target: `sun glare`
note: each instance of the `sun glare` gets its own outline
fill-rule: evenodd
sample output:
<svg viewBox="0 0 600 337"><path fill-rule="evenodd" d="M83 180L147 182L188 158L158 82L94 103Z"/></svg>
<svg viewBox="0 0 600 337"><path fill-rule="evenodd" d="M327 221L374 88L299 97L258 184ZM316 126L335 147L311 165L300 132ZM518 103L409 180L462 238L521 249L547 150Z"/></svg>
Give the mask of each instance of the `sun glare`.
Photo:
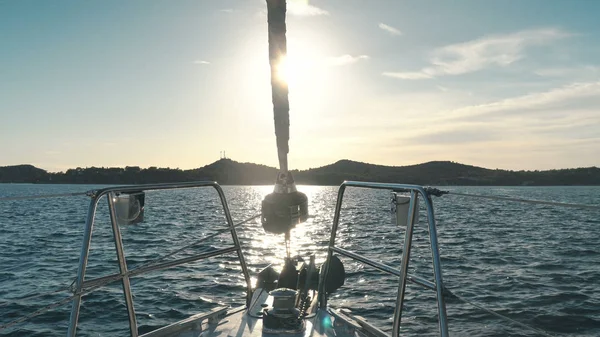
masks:
<svg viewBox="0 0 600 337"><path fill-rule="evenodd" d="M290 72L289 61L288 57L282 57L276 67L277 67L277 78L279 81L287 83L289 86Z"/></svg>
<svg viewBox="0 0 600 337"><path fill-rule="evenodd" d="M262 48L257 39L249 41L246 49L239 53L245 58L240 64L240 72L234 75L244 83L245 92L252 95L265 95L268 86L270 90L271 70L273 76L272 80L279 83L286 83L289 87L289 94L290 108L294 117L293 122L294 127L303 128L309 128L323 111L327 111L334 105L332 93L340 89L340 85L335 85L336 70L327 59L331 56L336 54L320 41L321 36L313 35L311 31L305 32L301 31L288 38L287 56L271 64L266 59L265 54L266 48ZM257 84L256 78L265 78L260 87ZM264 39L260 39L264 43Z"/></svg>
<svg viewBox="0 0 600 337"><path fill-rule="evenodd" d="M300 86L310 79L311 77L317 75L314 73L319 71L317 63L314 58L307 54L297 55L288 55L282 58L277 65L276 75L278 80L286 83L290 86Z"/></svg>

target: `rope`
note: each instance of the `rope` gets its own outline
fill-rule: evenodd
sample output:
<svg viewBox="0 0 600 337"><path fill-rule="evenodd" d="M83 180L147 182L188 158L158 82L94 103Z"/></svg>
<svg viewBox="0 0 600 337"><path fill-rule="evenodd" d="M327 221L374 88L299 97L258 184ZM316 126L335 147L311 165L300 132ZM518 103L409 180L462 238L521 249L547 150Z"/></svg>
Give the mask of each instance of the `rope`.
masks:
<svg viewBox="0 0 600 337"><path fill-rule="evenodd" d="M226 228L218 231L213 234L208 235L193 243L182 247L158 258L145 263L139 266L135 266L138 268L146 267L161 261L167 258L175 255L185 250L193 247L209 239L217 236L231 230L230 228ZM234 225L234 228L244 224L257 218L261 216L261 214L258 214L240 222Z"/></svg>
<svg viewBox="0 0 600 337"><path fill-rule="evenodd" d="M122 276L120 275L105 280L85 290L83 289L79 292L60 301L56 302L37 310L30 314L26 315L0 326L0 331L4 330L12 326L23 322L56 308L64 305L79 296L83 296L88 294L111 283L121 280ZM216 233L206 236L194 243L180 248L175 251L144 264L138 268L153 264L166 258L174 255L184 250L194 246L211 238L231 230L228 228L219 231ZM72 287L75 282L74 280L69 287L42 294L27 297L20 299L20 301L39 297L51 294L59 293L69 289L72 290ZM233 226L236 227L262 216L259 214L241 221ZM1 304L6 305L7 303Z"/></svg>
<svg viewBox="0 0 600 337"><path fill-rule="evenodd" d="M92 195L90 194L94 191L89 191L85 192L65 193L56 194L34 195L27 196L5 197L0 197L0 201L22 200L35 199L49 198L66 197L77 196Z"/></svg>
<svg viewBox="0 0 600 337"><path fill-rule="evenodd" d="M519 326L523 328L528 329L537 333L544 336L551 337L556 337L552 335L545 331L526 324L518 321L487 308L473 302L454 293L448 289L444 287L444 295L450 298L454 298L490 314L504 320Z"/></svg>
<svg viewBox="0 0 600 337"><path fill-rule="evenodd" d="M55 308L62 306L69 302L77 296L73 295L58 302L51 304L36 311L30 314L2 325L0 325L0 331L8 328L12 326L23 322L40 315Z"/></svg>
<svg viewBox="0 0 600 337"><path fill-rule="evenodd" d="M242 221L234 225L234 227L241 226L239 225L245 224L253 220L262 216L262 214L258 214L254 216L253 216Z"/></svg>
<svg viewBox="0 0 600 337"><path fill-rule="evenodd" d="M600 210L600 205L579 204L573 203L567 203L547 201L535 200L519 198L508 197L504 197L488 195L469 194L450 191L447 193L449 194L466 197L479 198L497 200L520 202L534 204L539 204L556 206L576 208L590 209L595 210Z"/></svg>
<svg viewBox="0 0 600 337"><path fill-rule="evenodd" d="M79 296L83 296L95 291L115 281L114 279L108 279L103 282L91 287L86 290L82 290L79 292L77 292L73 295L39 309L32 313L2 325L0 325L0 331L4 330L10 327L23 322L66 304ZM115 279L118 281L120 278Z"/></svg>
<svg viewBox="0 0 600 337"><path fill-rule="evenodd" d="M0 304L0 307L7 306L7 305L22 302L24 301L47 296L67 291L72 291L73 293L73 285L75 284L76 280L77 279L74 279L69 286L64 287L53 291L50 291L45 293L28 296L21 298L15 299L11 299L5 302Z"/></svg>

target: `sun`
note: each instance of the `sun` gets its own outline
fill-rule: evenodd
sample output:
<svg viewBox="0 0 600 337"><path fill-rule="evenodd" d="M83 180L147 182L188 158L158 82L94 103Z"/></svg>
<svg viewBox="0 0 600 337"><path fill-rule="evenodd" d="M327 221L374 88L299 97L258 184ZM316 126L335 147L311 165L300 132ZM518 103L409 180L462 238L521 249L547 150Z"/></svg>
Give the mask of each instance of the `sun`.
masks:
<svg viewBox="0 0 600 337"><path fill-rule="evenodd" d="M289 86L299 86L307 82L310 78L313 72L317 71L314 60L310 55L304 54L300 55L292 54L291 55L283 56L276 65L276 76L277 80L285 83Z"/></svg>
<svg viewBox="0 0 600 337"><path fill-rule="evenodd" d="M290 74L290 70L289 59L287 56L282 56L279 61L276 65L276 76L277 80L288 84L289 85Z"/></svg>

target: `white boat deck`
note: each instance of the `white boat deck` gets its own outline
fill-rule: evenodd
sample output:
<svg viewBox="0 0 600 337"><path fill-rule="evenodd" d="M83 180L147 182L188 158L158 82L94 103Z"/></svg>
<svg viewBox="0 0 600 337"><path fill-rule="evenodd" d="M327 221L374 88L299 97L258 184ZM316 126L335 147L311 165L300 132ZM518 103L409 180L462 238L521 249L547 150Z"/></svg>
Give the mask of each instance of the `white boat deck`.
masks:
<svg viewBox="0 0 600 337"><path fill-rule="evenodd" d="M311 313L305 320L306 328L303 333L263 333L263 320L256 314L262 310L263 306L272 303L272 297L266 292L256 291L252 301L252 307L248 310L244 307L233 308L221 307L216 308L206 313L195 315L189 318L143 335L142 337L252 337L273 337L278 336L301 337L308 337L375 336L379 337L388 335L361 320L350 317L343 313L330 310L318 309L313 304Z"/></svg>

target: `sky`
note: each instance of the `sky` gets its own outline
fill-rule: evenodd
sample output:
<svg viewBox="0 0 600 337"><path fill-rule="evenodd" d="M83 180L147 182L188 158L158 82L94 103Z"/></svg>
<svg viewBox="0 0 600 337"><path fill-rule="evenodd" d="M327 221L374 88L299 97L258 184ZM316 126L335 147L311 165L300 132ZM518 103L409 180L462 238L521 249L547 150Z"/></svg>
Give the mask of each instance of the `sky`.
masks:
<svg viewBox="0 0 600 337"><path fill-rule="evenodd" d="M447 160L489 168L528 170L600 166L600 19L600 1L538 0L512 1L288 0L288 55L286 76L290 89L290 168L305 169L326 165L342 159L397 166L437 160ZM0 0L0 166L30 164L51 171L94 166L197 168L218 160L222 150L233 160L277 166L271 97L265 0L127 0L66 1Z"/></svg>

